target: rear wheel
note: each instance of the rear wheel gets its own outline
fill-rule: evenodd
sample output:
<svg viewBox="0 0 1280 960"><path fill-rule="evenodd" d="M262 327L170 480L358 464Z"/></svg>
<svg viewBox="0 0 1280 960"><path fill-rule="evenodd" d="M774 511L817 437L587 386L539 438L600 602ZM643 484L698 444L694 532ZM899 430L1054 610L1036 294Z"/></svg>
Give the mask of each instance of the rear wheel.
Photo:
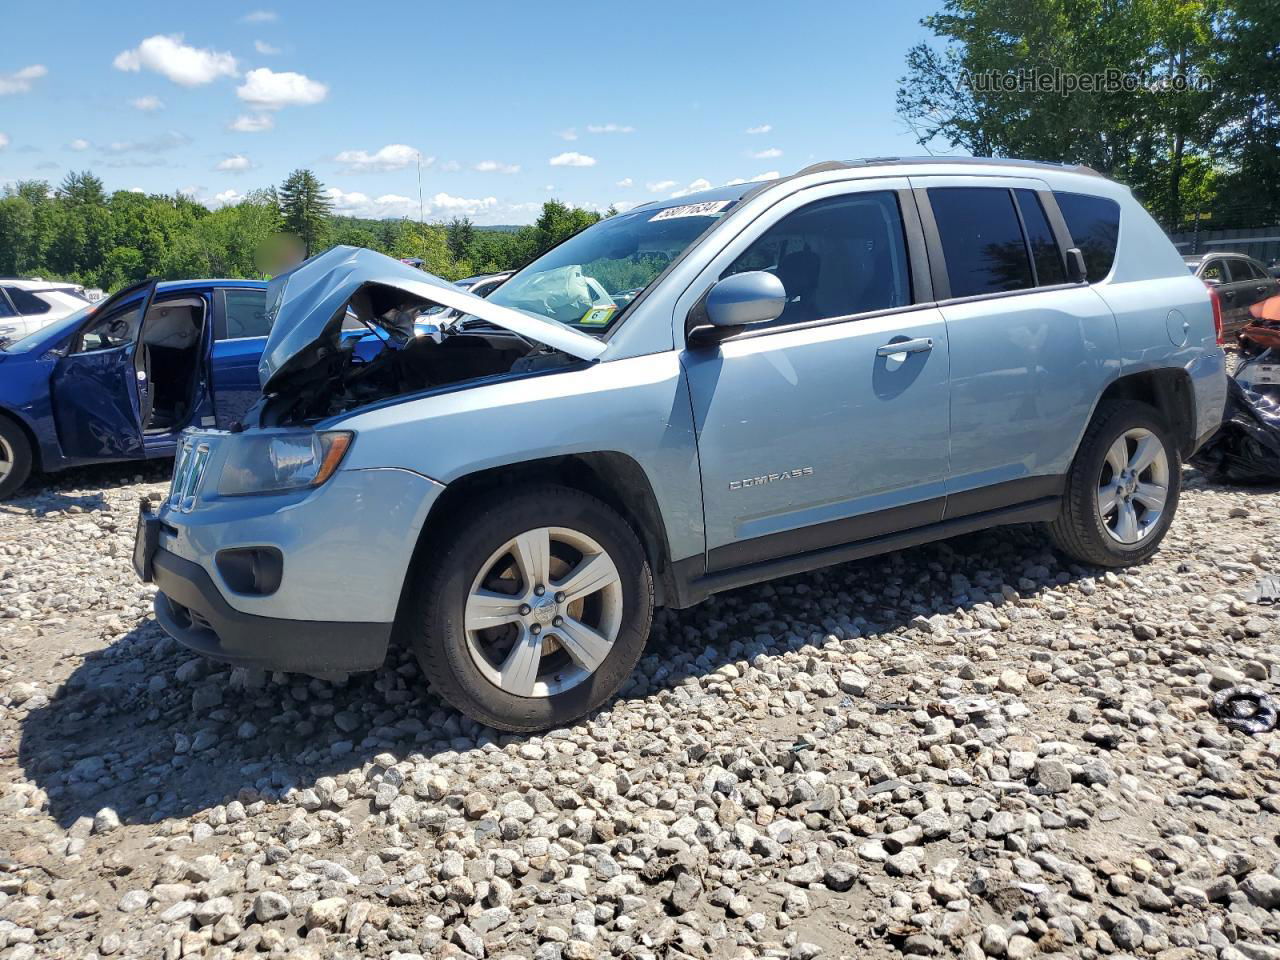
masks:
<svg viewBox="0 0 1280 960"><path fill-rule="evenodd" d="M18 490L30 475L33 464L33 455L29 440L23 430L12 421L0 415L0 499L5 499Z"/></svg>
<svg viewBox="0 0 1280 960"><path fill-rule="evenodd" d="M477 515L447 532L442 552L423 573L406 628L432 687L454 706L483 723L503 730L534 731L571 722L608 700L626 680L644 648L652 618L653 592L650 570L639 543L627 523L602 502L572 488L544 487L506 498L491 506L476 500Z"/></svg>
<svg viewBox="0 0 1280 960"><path fill-rule="evenodd" d="M1143 562L1155 552L1173 520L1180 493L1180 464L1177 448L1160 414L1148 405L1130 401L1109 401L1100 406L1083 439L1070 472L1062 512L1049 528L1057 547L1080 561L1110 567L1121 567Z"/></svg>

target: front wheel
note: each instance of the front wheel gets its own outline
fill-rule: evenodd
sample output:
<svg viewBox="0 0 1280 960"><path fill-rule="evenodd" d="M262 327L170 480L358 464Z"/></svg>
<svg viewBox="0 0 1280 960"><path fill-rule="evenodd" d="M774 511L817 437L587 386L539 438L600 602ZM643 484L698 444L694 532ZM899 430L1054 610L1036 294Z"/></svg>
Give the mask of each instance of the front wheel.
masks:
<svg viewBox="0 0 1280 960"><path fill-rule="evenodd" d="M0 416L0 499L5 499L19 489L31 473L33 462L33 454L29 440L23 430L8 418Z"/></svg>
<svg viewBox="0 0 1280 960"><path fill-rule="evenodd" d="M619 515L594 497L566 487L543 487L519 494L471 501L474 517L453 526L439 555L424 570L414 602L407 605L407 633L432 687L459 710L490 726L509 731L535 731L575 721L613 696L629 676L645 645L652 620L653 590L650 568L635 534Z"/></svg>
<svg viewBox="0 0 1280 960"><path fill-rule="evenodd" d="M1067 488L1060 517L1050 525L1050 534L1059 548L1079 561L1109 567L1129 566L1145 561L1154 553L1170 526L1178 504L1181 478L1178 451L1159 412L1145 404L1132 401L1109 401L1099 407L1083 439L1068 476Z"/></svg>

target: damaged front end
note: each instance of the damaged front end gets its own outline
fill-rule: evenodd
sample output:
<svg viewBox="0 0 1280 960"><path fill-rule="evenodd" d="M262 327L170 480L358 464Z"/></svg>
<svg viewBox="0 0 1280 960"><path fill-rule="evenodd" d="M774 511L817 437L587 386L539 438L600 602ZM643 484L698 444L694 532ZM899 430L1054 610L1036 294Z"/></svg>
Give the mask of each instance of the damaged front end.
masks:
<svg viewBox="0 0 1280 960"><path fill-rule="evenodd" d="M554 321L486 301L446 281L367 249L337 246L271 281L266 298L272 330L258 367L263 397L248 416L246 425L264 427L307 424L383 400L499 376L568 367L596 359L604 349L602 341ZM462 319L426 336L415 335L415 320L421 312L437 305L453 309Z"/></svg>

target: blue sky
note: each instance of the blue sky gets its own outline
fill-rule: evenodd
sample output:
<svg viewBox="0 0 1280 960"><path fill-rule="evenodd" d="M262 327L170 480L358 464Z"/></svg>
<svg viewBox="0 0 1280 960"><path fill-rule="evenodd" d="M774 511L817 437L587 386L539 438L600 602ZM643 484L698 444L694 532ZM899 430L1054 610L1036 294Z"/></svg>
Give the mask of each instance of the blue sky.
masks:
<svg viewBox="0 0 1280 960"><path fill-rule="evenodd" d="M921 152L894 111L894 96L908 47L926 36L918 20L941 5L937 0L760 3L651 0L643 4L583 2L441 4L419 3L270 3L265 5L144 3L21 3L6 12L6 43L0 51L0 182L35 177L57 182L69 169L92 169L110 188L189 193L210 205L233 201L252 188L280 182L294 167L311 167L333 193L336 210L362 216L418 216L417 156L421 155L427 219L467 214L480 223L528 223L548 196L590 207L625 206L687 190L796 169L817 160Z"/></svg>

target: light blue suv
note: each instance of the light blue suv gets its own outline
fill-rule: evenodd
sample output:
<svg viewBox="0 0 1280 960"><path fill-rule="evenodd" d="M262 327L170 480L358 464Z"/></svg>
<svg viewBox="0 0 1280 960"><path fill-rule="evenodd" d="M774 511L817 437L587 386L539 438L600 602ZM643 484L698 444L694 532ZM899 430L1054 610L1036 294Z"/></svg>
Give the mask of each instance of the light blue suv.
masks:
<svg viewBox="0 0 1280 960"><path fill-rule="evenodd" d="M613 696L643 652L655 604L682 608L727 589L1000 524L1042 521L1062 550L1082 563L1117 567L1144 561L1164 537L1179 501L1179 465L1219 424L1226 391L1224 360L1209 294L1128 190L1087 169L989 160L921 159L823 163L774 182L733 186L637 208L598 223L548 252L483 299L368 250L336 247L271 282L266 299L275 323L258 369L264 397L231 431L190 430L182 440L169 499L140 519L135 565L157 583L156 618L185 645L226 662L323 675L379 667L393 633L414 648L435 690L463 711L496 728L533 731L576 719ZM370 363L345 347L339 333L348 308L388 340ZM451 307L456 319L415 337L413 320L431 306Z"/></svg>

